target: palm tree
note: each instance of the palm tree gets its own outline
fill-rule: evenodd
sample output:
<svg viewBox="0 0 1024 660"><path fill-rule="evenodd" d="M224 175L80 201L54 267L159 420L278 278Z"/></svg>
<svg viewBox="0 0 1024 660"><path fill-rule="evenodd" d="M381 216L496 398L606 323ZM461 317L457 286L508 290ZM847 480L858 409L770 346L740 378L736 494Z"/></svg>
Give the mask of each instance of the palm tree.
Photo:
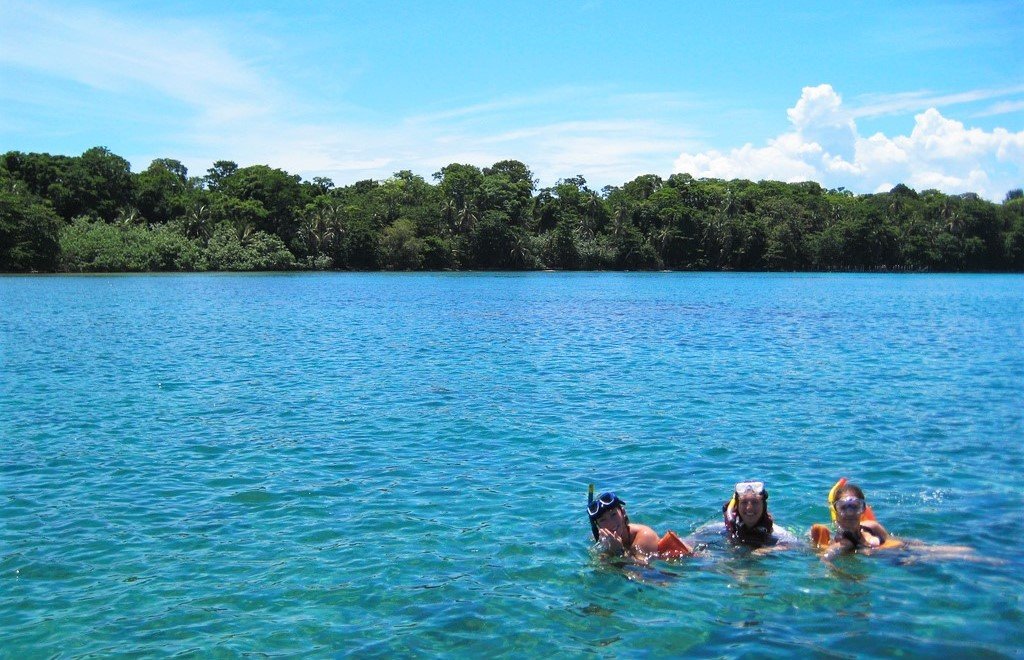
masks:
<svg viewBox="0 0 1024 660"><path fill-rule="evenodd" d="M475 212L468 203L458 211L458 226L460 233L466 233L471 230L478 218Z"/></svg>
<svg viewBox="0 0 1024 660"><path fill-rule="evenodd" d="M456 216L458 212L458 207L456 201L452 198L448 197L443 199L440 205L440 211L444 222L444 226L450 233L455 231L454 225Z"/></svg>
<svg viewBox="0 0 1024 660"><path fill-rule="evenodd" d="M209 207L203 204L196 203L188 212L185 217L185 233L188 238L198 238L205 241L210 237L210 212Z"/></svg>
<svg viewBox="0 0 1024 660"><path fill-rule="evenodd" d="M663 260L665 259L669 245L675 237L676 233L672 223L666 223L656 231L653 237L659 247L658 251Z"/></svg>
<svg viewBox="0 0 1024 660"><path fill-rule="evenodd" d="M629 223L630 217L630 210L628 204L624 202L620 202L615 209L615 214L613 220L613 235L617 237L621 236Z"/></svg>
<svg viewBox="0 0 1024 660"><path fill-rule="evenodd" d="M528 260L529 252L526 236L523 232L515 231L513 235L512 242L509 253L511 265L521 268L525 268Z"/></svg>
<svg viewBox="0 0 1024 660"><path fill-rule="evenodd" d="M738 203L734 195L731 187L726 189L726 194L723 200L722 207L722 211L727 217L731 217L735 216L739 209Z"/></svg>
<svg viewBox="0 0 1024 660"><path fill-rule="evenodd" d="M253 223L247 219L241 218L236 218L233 222L233 227L235 234L235 236L242 245L247 244L255 232L255 228Z"/></svg>
<svg viewBox="0 0 1024 660"><path fill-rule="evenodd" d="M959 212L956 204L952 203L950 197L947 196L943 202L940 209L940 217L944 224L944 228L952 234L958 237L961 235L964 229L964 221Z"/></svg>
<svg viewBox="0 0 1024 660"><path fill-rule="evenodd" d="M583 208L584 213L581 219L581 230L592 238L598 219L600 218L603 202L599 195L594 191L588 191L585 196Z"/></svg>
<svg viewBox="0 0 1024 660"><path fill-rule="evenodd" d="M118 214L115 219L115 223L127 226L139 224L142 217L139 211L134 207L126 207L120 209Z"/></svg>

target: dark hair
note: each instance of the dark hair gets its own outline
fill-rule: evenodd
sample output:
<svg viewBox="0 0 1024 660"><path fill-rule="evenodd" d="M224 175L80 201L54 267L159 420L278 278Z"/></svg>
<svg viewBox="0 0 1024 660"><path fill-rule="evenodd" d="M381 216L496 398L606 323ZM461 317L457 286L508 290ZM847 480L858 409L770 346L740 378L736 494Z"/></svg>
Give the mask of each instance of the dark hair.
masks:
<svg viewBox="0 0 1024 660"><path fill-rule="evenodd" d="M850 493L860 499L864 500L866 499L864 493L860 487L851 483L847 483L838 491L836 499L838 500L844 493Z"/></svg>

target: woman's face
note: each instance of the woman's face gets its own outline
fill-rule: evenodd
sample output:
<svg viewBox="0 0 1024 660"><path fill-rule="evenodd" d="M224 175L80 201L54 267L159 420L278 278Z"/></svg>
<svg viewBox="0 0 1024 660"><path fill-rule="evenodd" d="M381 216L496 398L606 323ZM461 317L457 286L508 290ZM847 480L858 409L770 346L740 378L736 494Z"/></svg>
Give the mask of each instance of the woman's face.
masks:
<svg viewBox="0 0 1024 660"><path fill-rule="evenodd" d="M841 525L849 527L858 525L865 510L865 501L857 496L853 493L841 493L834 504L837 517L837 522Z"/></svg>
<svg viewBox="0 0 1024 660"><path fill-rule="evenodd" d="M740 518L746 527L753 527L761 518L764 512L764 503L760 495L752 493L748 493L740 497L737 504L737 507Z"/></svg>

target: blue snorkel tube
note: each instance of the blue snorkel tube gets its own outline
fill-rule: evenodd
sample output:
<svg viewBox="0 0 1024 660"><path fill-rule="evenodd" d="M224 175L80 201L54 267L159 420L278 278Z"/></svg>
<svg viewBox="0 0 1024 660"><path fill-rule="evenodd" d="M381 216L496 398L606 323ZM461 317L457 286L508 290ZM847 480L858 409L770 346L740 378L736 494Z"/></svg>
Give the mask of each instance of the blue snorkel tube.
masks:
<svg viewBox="0 0 1024 660"><path fill-rule="evenodd" d="M599 540L599 535L597 526L593 519L589 515L589 509L594 500L594 495L595 489L593 483L590 483L588 487L588 518L590 521L592 532L595 542Z"/></svg>

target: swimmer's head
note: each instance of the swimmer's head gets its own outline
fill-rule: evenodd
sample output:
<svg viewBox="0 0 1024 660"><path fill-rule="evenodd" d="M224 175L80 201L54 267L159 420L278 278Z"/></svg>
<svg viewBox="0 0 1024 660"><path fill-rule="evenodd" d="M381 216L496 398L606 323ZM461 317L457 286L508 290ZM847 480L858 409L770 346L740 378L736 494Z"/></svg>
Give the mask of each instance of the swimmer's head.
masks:
<svg viewBox="0 0 1024 660"><path fill-rule="evenodd" d="M767 514L768 491L764 488L764 482L752 481L736 483L734 491L734 496L736 504L736 511L745 526L752 528L763 524Z"/></svg>
<svg viewBox="0 0 1024 660"><path fill-rule="evenodd" d="M847 496L852 496L863 500L866 499L864 493L860 487L851 483L846 483L837 493L837 499Z"/></svg>
<svg viewBox="0 0 1024 660"><path fill-rule="evenodd" d="M625 507L625 502L618 497L614 492L605 492L588 504L588 514L591 522L596 523L599 518L608 511L617 507Z"/></svg>
<svg viewBox="0 0 1024 660"><path fill-rule="evenodd" d="M610 526L616 528L622 524L628 525L628 519L625 514L625 502L618 497L614 492L605 492L588 504L588 514L595 541L599 538L598 527L603 526ZM618 512L615 520L610 520L612 512Z"/></svg>
<svg viewBox="0 0 1024 660"><path fill-rule="evenodd" d="M854 484L847 483L836 493L836 497L833 504L836 514L839 519L851 519L855 518L859 519L866 509L866 500L863 492L861 488Z"/></svg>

